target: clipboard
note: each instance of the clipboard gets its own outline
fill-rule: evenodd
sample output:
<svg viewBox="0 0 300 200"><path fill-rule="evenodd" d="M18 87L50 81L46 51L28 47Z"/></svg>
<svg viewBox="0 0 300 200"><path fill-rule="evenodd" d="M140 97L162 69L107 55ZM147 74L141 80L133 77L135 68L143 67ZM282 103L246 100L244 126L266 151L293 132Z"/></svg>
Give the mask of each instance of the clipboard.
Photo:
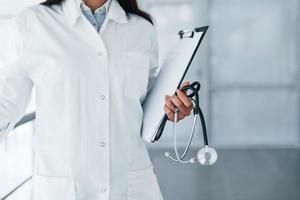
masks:
<svg viewBox="0 0 300 200"><path fill-rule="evenodd" d="M198 50L207 31L210 26L202 26L204 27L199 27L192 30L183 30L179 31L178 36L178 40L172 49L167 55L164 61L154 84L148 94L143 104L143 108L144 112L143 121L141 131L141 136L145 141L154 143L160 139L163 133L165 125L168 120L167 116L164 110L165 99L165 95L175 93L176 89L179 89L189 69Z"/></svg>

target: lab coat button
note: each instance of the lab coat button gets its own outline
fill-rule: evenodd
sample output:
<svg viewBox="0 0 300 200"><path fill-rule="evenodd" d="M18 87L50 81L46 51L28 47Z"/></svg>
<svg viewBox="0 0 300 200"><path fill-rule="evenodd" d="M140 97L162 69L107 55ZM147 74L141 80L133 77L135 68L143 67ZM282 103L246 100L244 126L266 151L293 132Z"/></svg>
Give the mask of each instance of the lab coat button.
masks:
<svg viewBox="0 0 300 200"><path fill-rule="evenodd" d="M102 56L104 54L102 52L98 52L98 56Z"/></svg>
<svg viewBox="0 0 300 200"><path fill-rule="evenodd" d="M100 98L102 100L106 99L105 98L105 95L101 95Z"/></svg>
<svg viewBox="0 0 300 200"><path fill-rule="evenodd" d="M101 188L101 192L104 193L108 190L105 188Z"/></svg>
<svg viewBox="0 0 300 200"><path fill-rule="evenodd" d="M105 142L101 142L100 145L101 147L105 147Z"/></svg>

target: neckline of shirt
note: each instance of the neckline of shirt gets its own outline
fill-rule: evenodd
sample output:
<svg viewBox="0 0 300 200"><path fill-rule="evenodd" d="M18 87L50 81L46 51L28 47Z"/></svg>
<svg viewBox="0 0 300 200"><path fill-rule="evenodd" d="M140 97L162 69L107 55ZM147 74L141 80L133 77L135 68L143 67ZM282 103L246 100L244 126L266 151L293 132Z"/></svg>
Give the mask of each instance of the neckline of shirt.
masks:
<svg viewBox="0 0 300 200"><path fill-rule="evenodd" d="M87 6L83 0L80 0L79 3L81 8L85 11L87 11L93 14L94 15L95 15L100 12L103 12L103 10L107 11L105 12L108 13L108 10L110 6L112 0L108 0L101 6L94 11L94 14L91 9L91 8Z"/></svg>

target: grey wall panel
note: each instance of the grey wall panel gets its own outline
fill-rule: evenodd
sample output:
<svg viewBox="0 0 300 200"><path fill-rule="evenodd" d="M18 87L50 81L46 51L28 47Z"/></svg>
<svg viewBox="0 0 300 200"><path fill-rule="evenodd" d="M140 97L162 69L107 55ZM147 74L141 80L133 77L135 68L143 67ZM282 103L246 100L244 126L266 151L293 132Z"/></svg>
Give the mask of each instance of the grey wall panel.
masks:
<svg viewBox="0 0 300 200"><path fill-rule="evenodd" d="M288 84L296 79L295 74L297 69L296 62L296 50L295 37L297 37L295 29L295 25L297 13L296 6L297 0L288 0L284 1L278 0L254 0L250 1L224 0L216 0L211 2L211 24L212 28L211 35L211 56L212 78L213 83L221 85L229 83L267 84L280 83Z"/></svg>
<svg viewBox="0 0 300 200"><path fill-rule="evenodd" d="M295 0L282 1L278 0L255 0L249 1L227 0L215 0L210 2L210 19L212 28L210 46L210 79L211 83L210 92L211 99L210 116L210 128L213 134L213 142L220 146L288 146L293 147L300 146L299 137L299 89L299 45L298 38L299 24L297 20L299 13L299 2Z"/></svg>
<svg viewBox="0 0 300 200"><path fill-rule="evenodd" d="M255 91L247 91L233 90L225 92L220 91L213 94L212 110L213 126L212 132L214 143L220 146L228 146L232 145L237 146L261 146L265 145L270 146L275 146L279 145L284 146L295 146L299 145L298 128L298 98L296 92L276 90L264 91L259 92Z"/></svg>

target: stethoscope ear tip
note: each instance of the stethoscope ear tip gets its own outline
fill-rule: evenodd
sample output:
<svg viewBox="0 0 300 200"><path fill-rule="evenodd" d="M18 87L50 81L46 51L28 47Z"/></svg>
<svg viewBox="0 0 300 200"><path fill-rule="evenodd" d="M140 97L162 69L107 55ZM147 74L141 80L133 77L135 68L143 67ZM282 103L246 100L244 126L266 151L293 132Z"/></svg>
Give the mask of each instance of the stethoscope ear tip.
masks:
<svg viewBox="0 0 300 200"><path fill-rule="evenodd" d="M207 166L211 166L212 165L217 161L217 157L218 157L217 153L215 149L207 146L205 146L205 147L199 150L197 155L198 161L201 165Z"/></svg>
<svg viewBox="0 0 300 200"><path fill-rule="evenodd" d="M169 152L165 152L164 154L166 157L170 157L171 154Z"/></svg>
<svg viewBox="0 0 300 200"><path fill-rule="evenodd" d="M195 162L196 164L196 159L195 158L191 158L190 161L190 163L194 164Z"/></svg>

